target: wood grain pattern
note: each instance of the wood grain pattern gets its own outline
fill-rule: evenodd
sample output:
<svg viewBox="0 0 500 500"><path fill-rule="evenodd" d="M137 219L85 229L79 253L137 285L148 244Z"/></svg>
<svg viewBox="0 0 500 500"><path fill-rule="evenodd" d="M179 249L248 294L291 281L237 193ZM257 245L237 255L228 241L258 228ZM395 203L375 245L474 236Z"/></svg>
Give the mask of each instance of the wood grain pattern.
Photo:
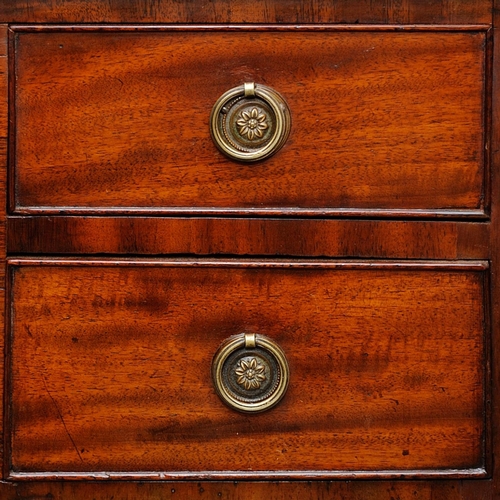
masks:
<svg viewBox="0 0 500 500"><path fill-rule="evenodd" d="M382 258L461 259L487 259L489 255L489 227L488 223L452 222L386 221L352 220L208 218L116 217L34 216L12 217L8 218L8 253L13 254L53 254L164 255L168 254L286 256Z"/></svg>
<svg viewBox="0 0 500 500"><path fill-rule="evenodd" d="M5 318L4 314L5 294L5 268L6 246L5 224L6 216L7 170L8 115L8 52L7 48L8 34L8 30L6 25L0 25L0 388L4 386L4 360ZM3 425L0 423L0 463L3 463ZM0 415L3 415L4 402L2 397L0 397Z"/></svg>
<svg viewBox="0 0 500 500"><path fill-rule="evenodd" d="M15 175L15 208L19 213L104 208L178 210L250 210L264 213L268 209L289 213L319 209L318 214L340 209L456 210L477 213L484 209L484 142L485 32L443 32L288 32L216 31L72 32L16 32L15 152L12 156ZM223 92L246 81L260 82L279 90L287 100L293 116L292 134L278 155L256 165L240 165L224 158L212 144L207 123L212 106Z"/></svg>
<svg viewBox="0 0 500 500"><path fill-rule="evenodd" d="M142 0L67 0L55 3L44 0L11 0L0 3L0 20L7 22L28 23L81 22L104 23L116 22L191 23L398 23L430 23L434 24L473 23L492 23L491 7L493 3L489 0L435 0L423 2L419 0L379 0L375 3L371 0L311 0L307 2L300 0L259 0L250 2L243 0L224 0L170 1L146 2Z"/></svg>
<svg viewBox="0 0 500 500"><path fill-rule="evenodd" d="M104 263L47 262L43 265L20 261L13 267L10 387L11 461L12 477L45 471L54 477L68 473L114 473L155 478L197 475L248 477L263 470L268 478L284 470L286 475L339 474L360 471L366 476L381 470L424 475L436 470L456 474L481 474L484 463L485 317L483 264L381 264L303 263L307 266L267 262L224 265L217 261L207 262L112 265ZM224 407L215 394L210 379L211 359L220 342L232 334L253 330L273 337L286 352L291 372L291 385L283 402L272 411L256 416L241 415Z"/></svg>
<svg viewBox="0 0 500 500"><path fill-rule="evenodd" d="M215 256L206 269L211 270L228 261L222 254L233 255L297 255L305 257L324 256L348 257L422 259L452 259L447 262L421 262L421 268L415 269L417 261L398 263L378 263L379 268L370 270L370 262L358 263L344 263L344 272L381 273L388 275L398 274L397 265L403 265L403 273L420 273L426 283L434 282L430 289L436 290L443 285L433 280L440 274L465 276L465 282L453 287L456 294L471 292L466 301L472 297L483 308L484 324L480 329L478 315L482 313L475 308L478 335L485 349L481 377L476 373L476 379L485 391L481 408L484 412L482 421L484 436L483 465L491 474L491 479L468 480L452 479L442 480L434 469L426 474L436 474L432 480L422 479L384 480L380 474L374 481L359 478L355 480L319 481L272 481L262 475L262 481L156 481L109 481L102 479L95 481L77 481L78 474L63 481L51 480L47 482L41 474L35 481L25 479L19 480L0 481L0 498L8 500L35 500L45 498L60 500L108 500L112 498L124 500L154 500L194 498L207 499L218 498L240 500L286 500L296 498L311 500L322 499L351 500L493 500L500 497L500 464L491 457L497 455L500 444L500 402L497 383L500 379L500 347L496 341L500 333L500 306L496 296L500 285L500 242L498 205L500 201L499 110L498 96L500 91L498 68L499 41L497 34L493 37L495 45L492 76L488 68L490 54L479 44L474 45L477 52L483 51L485 57L482 78L493 78L493 105L489 105L490 81L475 82L482 85L482 120L479 127L484 127L482 139L492 156L490 173L487 157L473 159L484 172L469 185L472 193L480 193L478 208L467 208L463 210L455 206L426 209L375 209L368 207L344 208L344 199L340 199L338 205L343 207L323 210L295 207L290 207L293 214L319 217L306 220L272 219L275 215L290 214L279 203L272 207L258 208L266 218L252 220L218 217L233 209L213 206L191 209L170 207L166 209L151 207L157 198L148 199L144 207L131 206L131 212L139 217L119 217L127 214L127 210L119 207L116 211L111 206L103 207L104 211L92 206L81 206L67 211L74 213L98 215L114 215L110 217L15 217L8 223L9 252L30 254L35 256L46 253L57 253L81 256L65 262L68 269L72 266L82 267L77 261L85 254L119 255L123 259L112 272L116 276L128 265L126 256L141 255L146 258L153 254L161 255L176 251L183 254ZM405 29L411 28L409 24L417 23L423 35L435 29L443 37L447 35L443 30L450 29L455 37L460 29L465 38L469 30L478 28L484 34L484 27L472 27L476 24L491 25L493 17L496 32L500 18L500 2L491 0L327 0L257 0L250 2L246 0L160 0L156 1L136 0L7 0L0 3L0 22L11 23L35 23L29 30L46 30L45 23L59 23L67 26L73 23L100 23L99 30L110 30L101 23L118 23L114 30L125 28L121 23L150 23L153 30L157 29L157 24L176 24L176 29L183 29L181 25L198 24L240 24L245 23L266 24L277 24L278 29L283 29L282 24L298 24L321 23L314 26L319 30L331 30L332 26L323 23L340 23L337 28L344 31L365 29L358 24L369 23L374 30L392 30L402 28L399 23L406 23ZM117 100L120 92L117 80L115 88L108 75L119 77L127 86L130 81L124 80L108 62L101 57L103 74L107 72L102 82L91 81L92 91L86 95L93 95L103 88L103 96ZM52 101L51 121L65 115L65 106L72 112L83 109L76 89L73 96L68 94L60 101L50 96L44 96L46 102ZM163 69L159 71L151 58L145 57L145 63L134 67L130 59L127 68L138 79L153 76L152 81L161 80ZM45 421L57 423L57 411L46 392L43 410L32 417L37 423L37 432L43 434ZM48 378L49 391L56 387L55 400L58 404L79 400L71 390L68 397L65 392L66 384L74 383L74 376L70 374L67 381L60 378L58 383ZM7 114L4 104L6 97L4 92L5 74L3 70L5 59L2 52L0 56L0 129L4 126ZM461 75L457 71L460 65L456 65L455 71L450 71L450 78L443 79L442 92L449 83L458 90L454 97L458 108L463 99L458 93ZM457 264L454 259L490 259L491 272L472 263L454 271L450 269ZM73 426L79 423L78 414L71 405L62 405L62 416L69 425L69 431L73 436ZM4 134L0 132L0 185L4 182L1 171L6 154ZM0 253L4 252L3 218L4 202L0 202ZM55 335L50 327L48 310L43 317L44 331L50 332L46 337L54 343ZM240 207L232 212L254 218L256 214L252 208ZM81 166L79 173L81 183L76 186L74 196L80 187L82 197L87 182ZM363 114L362 119L370 130L377 131L378 123ZM157 151L152 144L155 135L161 136L162 130L143 140L151 152ZM123 394L117 398L122 402L132 400L137 410L140 400ZM60 125L70 131L80 127L80 123L71 124L69 118ZM85 332L92 332L96 325L105 323L106 319L84 325ZM55 349L66 354L75 350L62 342ZM468 353L469 359L479 359L480 344ZM114 406L106 409L103 402L96 405L102 415L115 410ZM40 207L52 215L67 207ZM337 273L336 263L330 262L328 268L322 267L325 273ZM253 75L249 69L242 66L234 74ZM123 406L117 405L119 414L130 422L131 413L124 416ZM273 261L262 260L262 268L273 269ZM106 120L106 110L102 110L99 123L110 124ZM46 351L42 359L50 359L49 347L39 343ZM88 278L84 278L89 286L101 286L102 279L95 284ZM147 122L141 114L143 108L134 110L140 117L139 123ZM92 116L87 116L76 113L76 119L93 120ZM127 144L127 151L137 152L136 144ZM346 218L346 220L322 219L325 215ZM139 156L140 162L151 162L145 153ZM176 217L147 217L154 212L156 216L167 213ZM155 324L161 324L165 320L157 312ZM100 311L109 311L119 306L105 305ZM194 301L198 300L194 282L191 286ZM205 217L179 218L182 213ZM432 48L446 57L441 47L437 44ZM120 369L111 364L110 373L120 373ZM253 33L258 37L265 26L259 26ZM127 174L136 175L134 167L128 166ZM25 345L32 351L33 340L29 338ZM150 338L152 345L158 345L160 338ZM103 437L102 426L96 431L99 439ZM56 373L63 374L65 367L56 367ZM483 285L484 297L480 299L480 281ZM95 360L102 360L105 354L98 352ZM468 218L471 222L454 222L460 218ZM59 427L58 440L66 432ZM457 330L471 323L454 325ZM488 339L490 335L493 340L489 353ZM446 341L440 337L437 341L441 347ZM90 301L90 292L85 290L86 301ZM308 273L308 266L304 265L300 272ZM142 309L138 316L145 318L147 314ZM373 304L374 299L368 298L364 304ZM15 119L15 109L11 107L11 118ZM53 190L56 196L60 185L56 184ZM33 256L30 266L38 267ZM121 336L119 342L128 342L128 338ZM357 287L356 283L349 283L350 290ZM401 461L414 457L401 455ZM4 292L0 283L0 302ZM472 418L479 419L480 409L477 405L477 416ZM64 454L70 453L67 441ZM490 203L491 207L491 223L488 219ZM423 296L429 296L432 292L427 289ZM300 297L301 303L312 298ZM70 305L56 307L56 312ZM138 56L143 57L144 53L140 47ZM111 103L105 103L101 108L107 106L112 109ZM309 266L317 265L312 261L307 260ZM443 310L448 311L451 305L445 305ZM39 372L38 385L34 388L41 388ZM64 286L60 286L58 293L62 294ZM490 112L492 116L491 129L489 125ZM396 321L401 321L401 315L396 315ZM0 334L0 349L4 338ZM7 457L11 456L8 442ZM234 32L242 27L232 26ZM145 169L136 174L144 176ZM27 297L25 303L36 299ZM16 81L11 78L12 90ZM358 63L358 69L362 71L362 63ZM130 157L130 165L137 158ZM286 266L278 271L286 273ZM437 300L433 306L441 308ZM139 367L131 371L137 375ZM0 198L5 191L0 187ZM37 455L42 462L42 451ZM155 264L152 260L149 267L154 268ZM5 38L1 29L0 40ZM442 99L439 91L435 98ZM114 57L119 60L118 49ZM77 50L72 56L79 58ZM198 60L204 56L200 50ZM128 161L119 159L120 165ZM41 266L48 272L52 268ZM125 351L129 353L133 342ZM297 163L295 157L289 164ZM432 453L432 443L427 454ZM379 220L388 217L395 220ZM125 440L131 435L125 432ZM416 196L412 191L409 199ZM45 287L40 285L40 294ZM491 319L488 313L491 304ZM11 467L7 464L7 475ZM51 180L48 176L41 181ZM50 366L55 364L51 357ZM204 283L197 283L201 289ZM92 426L89 420L87 430ZM403 220L411 217L414 221ZM239 311L238 306L231 311ZM377 353L376 348L369 352ZM151 357L158 360L157 354ZM156 296L162 294L155 290ZM89 430L88 435L95 437ZM11 155L16 151L12 147ZM0 355L0 364L4 361ZM465 86L469 85L466 77ZM16 132L13 125L11 132ZM146 177L153 174L146 172ZM100 266L94 262L93 267ZM227 36L232 34L228 29ZM477 307L469 303L471 308ZM414 408L408 403L407 407ZM491 203L489 199L491 189Z"/></svg>
<svg viewBox="0 0 500 500"><path fill-rule="evenodd" d="M498 145L500 141L500 39L498 29L500 25L500 2L496 1L494 13L495 19L495 31L493 52L494 58L492 81L492 145L492 155L491 160L492 164L491 173L492 199L491 222L493 230L490 235L491 259L491 288L492 292L491 311L492 319L491 326L493 339L500 339L500 303L498 296L500 289L500 151ZM495 340L492 344L491 361L491 372L492 390L491 413L492 437L490 445L494 451L500 448L500 388L498 383L500 379L500 342ZM494 459L492 471L494 478L492 488L491 498L500 498L500 462Z"/></svg>
<svg viewBox="0 0 500 500"><path fill-rule="evenodd" d="M209 481L195 482L113 482L58 482L54 481L33 483L22 482L12 484L0 483L0 492L5 500L40 500L49 498L55 500L87 500L91 498L95 500L109 500L114 497L123 500L180 500L196 498L203 500L215 499L230 500L288 500L298 498L302 500L479 500L488 500L492 498L487 491L490 483L486 481L437 481L382 481L366 481L264 482L217 482Z"/></svg>
<svg viewBox="0 0 500 500"><path fill-rule="evenodd" d="M203 500L215 499L230 500L288 500L298 498L302 500L479 500L488 500L492 498L487 491L490 483L486 481L452 481L384 481L380 481L278 482L217 482L209 481L195 482L113 482L55 482L57 481L31 483L23 482L11 484L0 483L0 492L5 500L40 500L49 498L55 500L87 500L91 498L95 500L109 500L114 497L123 500L180 500L196 498Z"/></svg>

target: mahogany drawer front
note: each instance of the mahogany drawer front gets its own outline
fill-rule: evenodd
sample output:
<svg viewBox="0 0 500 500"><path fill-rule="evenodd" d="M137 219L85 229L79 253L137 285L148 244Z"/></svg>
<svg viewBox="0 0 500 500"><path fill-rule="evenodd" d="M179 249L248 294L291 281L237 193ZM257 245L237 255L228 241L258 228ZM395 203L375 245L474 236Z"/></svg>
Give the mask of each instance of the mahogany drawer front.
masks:
<svg viewBox="0 0 500 500"><path fill-rule="evenodd" d="M405 32L382 28L264 29L183 28L87 27L78 29L59 27L16 27L11 34L11 58L14 62L11 78L11 209L16 213L87 212L192 212L295 213L349 213L448 214L481 216L484 212L487 129L487 32L478 27L413 29ZM222 93L247 81L272 87L285 97L292 115L292 131L284 147L270 159L249 165L229 160L214 146L209 129L210 111Z"/></svg>
<svg viewBox="0 0 500 500"><path fill-rule="evenodd" d="M285 472L290 477L396 474L469 476L484 474L487 463L486 387L488 338L485 287L487 264L480 262L433 263L427 262L230 261L139 260L135 261L13 259L9 263L10 313L8 384L10 477L147 477L253 477L266 470L266 478ZM290 368L290 385L284 398L275 408L257 415L241 414L224 406L214 390L210 373L212 357L223 339L240 332L262 333L275 340L285 352Z"/></svg>

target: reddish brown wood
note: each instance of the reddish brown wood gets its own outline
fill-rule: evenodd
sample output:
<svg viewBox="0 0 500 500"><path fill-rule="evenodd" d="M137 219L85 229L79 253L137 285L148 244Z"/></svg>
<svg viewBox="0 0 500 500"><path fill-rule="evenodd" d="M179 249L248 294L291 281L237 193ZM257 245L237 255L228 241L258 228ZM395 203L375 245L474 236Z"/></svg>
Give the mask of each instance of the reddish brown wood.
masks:
<svg viewBox="0 0 500 500"><path fill-rule="evenodd" d="M492 250L491 261L491 288L493 293L491 305L492 311L492 374L491 378L493 386L492 397L492 432L491 441L492 449L497 450L500 446L500 398L498 381L500 380L500 344L497 340L500 334L500 307L498 296L500 289L500 182L500 154L498 144L500 144L500 35L499 29L500 25L500 3L496 0L495 7L494 58L492 85L492 167L491 171L492 199L492 209L491 213L492 227L496 229L491 233L490 245ZM492 498L500 498L500 482L497 478L500 474L500 463L495 459L493 473L494 480L492 491Z"/></svg>
<svg viewBox="0 0 500 500"><path fill-rule="evenodd" d="M6 254L5 249L5 228L7 179L8 115L8 29L6 25L0 25L0 290L4 289L5 266L3 262ZM0 297L0 303L4 303L2 297ZM0 309L3 314L3 309L1 306Z"/></svg>
<svg viewBox="0 0 500 500"><path fill-rule="evenodd" d="M222 0L215 2L207 0L199 0L195 2L181 1L146 2L139 0L68 0L56 3L45 0L11 0L0 3L0 19L10 22L26 23L35 22L69 22L118 23L122 22L221 23L396 23L430 23L434 24L473 23L491 23L491 0L436 0L423 2L419 0L380 0L376 2L368 0L335 0L331 1L315 0L305 2L301 0L262 0L251 2L244 0Z"/></svg>
<svg viewBox="0 0 500 500"><path fill-rule="evenodd" d="M15 121L12 167L15 178L15 207L17 212L44 212L47 207L64 212L100 208L183 210L273 211L286 213L349 209L379 209L481 212L484 207L484 140L485 32L437 32L285 32L220 31L166 32L76 32L70 31L16 32L16 99L11 111ZM221 93L248 80L275 87L287 99L293 118L293 129L286 146L274 157L255 165L240 165L223 157L212 144L208 124L211 108Z"/></svg>
<svg viewBox="0 0 500 500"><path fill-rule="evenodd" d="M160 478L159 471L176 476L247 477L263 473L269 478L284 470L286 476L344 476L359 471L360 478L381 471L419 475L443 473L469 475L481 474L485 463L484 433L485 344L482 263L428 263L334 264L326 263L274 263L171 262L115 264L55 261L16 261L12 271L12 313L10 382L11 476L45 472L55 477L74 472L84 475L106 471L105 475ZM210 379L211 359L220 342L230 335L251 330L274 338L286 352L291 372L290 389L278 407L260 415L244 416L226 408L217 398Z"/></svg>
<svg viewBox="0 0 500 500"><path fill-rule="evenodd" d="M218 255L266 255L330 257L458 259L488 259L489 225L485 223L347 220L201 218L121 217L38 217L10 217L8 221L8 251L12 254L136 254L149 255L177 254Z"/></svg>
<svg viewBox="0 0 500 500"><path fill-rule="evenodd" d="M4 331L5 275L5 266L6 246L5 233L6 199L7 156L8 128L8 102L7 98L8 80L8 66L7 49L8 31L6 25L0 25L0 388L4 386ZM0 424L0 463L3 463L3 425ZM0 415L3 415L3 390L0 390L2 396L0 396Z"/></svg>
<svg viewBox="0 0 500 500"><path fill-rule="evenodd" d="M112 482L61 482L17 483L16 487L5 484L3 491L5 500L29 500L50 498L56 500L86 500L90 498L97 500L108 500L112 497L130 500L172 500L189 498L235 500L288 500L293 497L305 500L377 500L489 500L491 497L484 493L483 485L489 481L421 481L378 481L374 482L360 481L308 482L226 482L222 483L206 482L172 482L168 483L150 482L132 483Z"/></svg>
<svg viewBox="0 0 500 500"><path fill-rule="evenodd" d="M488 219L490 200L488 154L478 164L484 171L478 208L461 209L446 206L430 210L366 208L298 211L296 206L284 211L274 207L261 211L265 215L299 213L305 216L317 215L317 220L253 220L255 213L252 209L236 209L245 219L228 219L216 217L186 219L145 217L150 209L131 205L131 211L141 217L94 217L114 212L110 207L104 212L85 205L73 211L93 215L89 218L17 217L11 221L8 234L10 251L36 255L40 252L75 254L81 260L83 254L116 253L122 255L178 252L211 255L215 257L210 265L215 269L224 263L221 253L257 255L279 255L448 259L450 267L456 259L491 259L491 272L472 265L458 273L484 277L484 366L484 422L485 464L493 479L464 480L454 479L371 481L358 479L351 481L271 482L161 481L145 482L123 481L46 481L42 479L0 482L0 498L32 500L42 498L85 500L119 498L134 500L177 498L286 499L290 498L360 500L492 500L500 496L499 465L488 460L500 447L500 411L497 382L500 378L500 353L498 345L500 311L497 300L500 246L498 208L500 188L498 145L498 62L493 63L493 120L490 128L490 83L483 80L481 105L483 114L481 122L486 147L492 152L491 223ZM44 23L116 23L112 30L131 29L121 23L178 23L173 29L186 30L186 25L221 23L277 23L280 31L283 24L338 23L340 32L366 30L366 26L345 23L370 23L373 30L387 31L400 29L399 23L420 23L415 29L425 34L435 30L444 37L448 28L456 37L461 30L464 37L470 29L484 32L485 26L491 24L494 11L490 0L363 0L354 2L349 0L260 0L172 1L150 2L134 0L66 0L57 2L45 0L10 0L0 3L0 22L36 23L29 31L45 30ZM0 66L0 130L6 123L5 74ZM425 274L452 273L437 262L426 266ZM329 37L332 25L301 26L304 31L316 30ZM451 85L458 91L460 78L456 69L442 86ZM2 202L0 202L0 258L4 253ZM207 206L200 214L220 215L224 210ZM490 54L485 50L484 78L492 78L488 66ZM4 134L0 133L0 165L5 159ZM154 209L155 215L176 214L176 208ZM253 32L257 38L269 27L255 25ZM488 337L493 339L491 353L492 365L489 373ZM491 323L488 312L489 276L491 280ZM228 37L243 28L233 25L225 31ZM327 213L346 220L318 220ZM450 222L467 216L473 223ZM366 262L357 271L369 272L370 263ZM495 38L494 58L498 58L500 48ZM364 117L365 127L374 130L374 124ZM413 262L406 265L406 272L415 272ZM60 208L46 207L44 211L57 213ZM378 270L390 274L397 271L385 267ZM112 93L112 86L101 85L105 92ZM460 106L463 97L456 94L456 106ZM344 264L344 271L352 272L351 264ZM418 219L435 219L432 224ZM193 215L194 210L180 209ZM380 221L386 217L399 220ZM125 259L116 269L123 269ZM4 181L0 168L0 185ZM4 290L0 283L0 300ZM334 266L324 271L335 272ZM490 395L493 403L489 414ZM15 148L10 149L13 161ZM372 219L360 221L356 217Z"/></svg>

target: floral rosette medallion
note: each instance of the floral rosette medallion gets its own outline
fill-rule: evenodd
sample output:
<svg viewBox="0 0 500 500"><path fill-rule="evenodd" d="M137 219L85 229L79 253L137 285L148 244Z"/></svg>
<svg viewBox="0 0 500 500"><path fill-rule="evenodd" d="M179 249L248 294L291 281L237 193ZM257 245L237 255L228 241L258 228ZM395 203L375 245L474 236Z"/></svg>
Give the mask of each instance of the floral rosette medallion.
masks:
<svg viewBox="0 0 500 500"><path fill-rule="evenodd" d="M213 141L220 151L231 159L246 162L252 162L265 159L276 153L285 143L289 135L291 124L291 115L287 104L283 97L276 91L263 85L251 83L247 83L242 86L231 89L222 95L217 101L212 110L210 121L210 129Z"/></svg>
<svg viewBox="0 0 500 500"><path fill-rule="evenodd" d="M222 401L232 408L244 412L260 412L272 408L281 400L287 390L289 375L288 363L282 350L272 339L259 334L241 334L226 339L216 352L212 364L212 376L215 389Z"/></svg>

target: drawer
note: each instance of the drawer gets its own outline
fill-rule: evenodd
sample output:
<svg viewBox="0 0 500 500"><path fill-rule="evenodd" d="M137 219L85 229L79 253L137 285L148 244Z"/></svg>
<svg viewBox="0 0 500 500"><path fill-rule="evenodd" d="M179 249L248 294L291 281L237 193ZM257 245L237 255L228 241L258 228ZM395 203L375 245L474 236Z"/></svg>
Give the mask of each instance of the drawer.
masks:
<svg viewBox="0 0 500 500"><path fill-rule="evenodd" d="M9 264L8 403L8 457L10 478L165 478L295 477L444 476L461 477L485 475L489 456L486 406L489 338L485 293L487 264L480 261L437 263L427 261L379 262L216 260L139 260L11 259ZM277 406L258 414L240 413L222 403L212 383L211 368L214 354L225 339L241 332L265 335L281 346L289 366L289 388Z"/></svg>
<svg viewBox="0 0 500 500"><path fill-rule="evenodd" d="M51 27L16 27L11 33L11 55L14 62L11 78L11 208L15 213L108 212L155 212L273 214L421 215L482 216L485 212L487 160L487 33L483 27L423 27L397 31L390 27L356 28L271 27L230 29L212 26L159 28L82 26L77 28ZM291 132L285 144L273 157L251 164L230 160L216 148L211 137L209 124L212 107L225 91L250 82L271 87L281 94L291 111Z"/></svg>

